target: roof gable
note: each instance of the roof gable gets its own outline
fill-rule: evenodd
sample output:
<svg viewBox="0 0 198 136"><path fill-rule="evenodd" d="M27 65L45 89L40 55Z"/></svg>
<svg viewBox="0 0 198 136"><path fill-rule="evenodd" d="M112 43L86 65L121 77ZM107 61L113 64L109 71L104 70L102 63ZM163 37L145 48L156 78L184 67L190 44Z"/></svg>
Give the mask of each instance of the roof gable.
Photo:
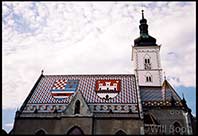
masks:
<svg viewBox="0 0 198 136"><path fill-rule="evenodd" d="M84 98L83 97L83 96L80 90L78 90L75 94L73 98L72 98L64 112L65 115L74 116L83 116L81 115L86 116L90 116L92 115L90 110ZM75 108L76 105L75 105L78 100L80 103L80 110L79 114L74 114Z"/></svg>

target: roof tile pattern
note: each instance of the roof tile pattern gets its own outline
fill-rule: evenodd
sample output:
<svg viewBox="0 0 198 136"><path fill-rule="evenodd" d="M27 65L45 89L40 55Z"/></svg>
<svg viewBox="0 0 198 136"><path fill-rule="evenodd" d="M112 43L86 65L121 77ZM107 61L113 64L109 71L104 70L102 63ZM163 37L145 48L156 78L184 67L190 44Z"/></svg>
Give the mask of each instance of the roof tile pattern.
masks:
<svg viewBox="0 0 198 136"><path fill-rule="evenodd" d="M52 96L50 91L53 87L54 83L58 80L79 80L79 84L77 90L81 91L87 103L94 103L92 104L99 103L123 103L121 104L128 103L137 103L138 101L136 85L135 80L135 76L133 75L45 75L41 80L37 86L27 104L68 104L69 102L75 94L70 96L70 97L60 100L56 99ZM118 95L111 99L107 100L101 98L96 94L95 90L96 80L120 80L121 82L121 90Z"/></svg>
<svg viewBox="0 0 198 136"><path fill-rule="evenodd" d="M140 86L140 93L141 101L163 101L163 97L162 86L158 87L153 87L145 86L147 87ZM167 81L166 80L167 84L165 94L165 100L170 100L171 98L172 95L174 99L178 101L182 100L180 98L175 91Z"/></svg>

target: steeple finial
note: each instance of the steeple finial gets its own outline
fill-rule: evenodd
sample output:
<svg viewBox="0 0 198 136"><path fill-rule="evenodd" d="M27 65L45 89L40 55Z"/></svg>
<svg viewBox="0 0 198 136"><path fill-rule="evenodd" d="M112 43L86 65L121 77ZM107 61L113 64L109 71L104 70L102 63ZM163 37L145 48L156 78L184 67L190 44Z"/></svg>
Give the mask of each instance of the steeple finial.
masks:
<svg viewBox="0 0 198 136"><path fill-rule="evenodd" d="M44 71L42 68L41 75L43 75Z"/></svg>
<svg viewBox="0 0 198 136"><path fill-rule="evenodd" d="M166 80L165 70L164 73L164 80Z"/></svg>
<svg viewBox="0 0 198 136"><path fill-rule="evenodd" d="M147 38L148 36L148 28L147 21L144 17L144 10L140 10L142 11L142 19L140 21L140 27L139 25L140 31L140 35L144 36L142 35L145 35Z"/></svg>
<svg viewBox="0 0 198 136"><path fill-rule="evenodd" d="M144 10L142 10L142 19L144 19Z"/></svg>
<svg viewBox="0 0 198 136"><path fill-rule="evenodd" d="M182 94L183 100L185 100L183 91Z"/></svg>
<svg viewBox="0 0 198 136"><path fill-rule="evenodd" d="M184 96L183 92L182 95L183 99L181 100L183 105L183 106L187 107L186 101L184 97Z"/></svg>

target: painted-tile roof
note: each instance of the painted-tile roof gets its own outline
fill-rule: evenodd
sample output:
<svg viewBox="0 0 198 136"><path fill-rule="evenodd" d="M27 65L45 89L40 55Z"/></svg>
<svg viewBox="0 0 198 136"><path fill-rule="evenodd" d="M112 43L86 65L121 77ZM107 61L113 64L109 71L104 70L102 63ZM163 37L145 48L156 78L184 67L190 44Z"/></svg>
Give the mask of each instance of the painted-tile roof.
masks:
<svg viewBox="0 0 198 136"><path fill-rule="evenodd" d="M61 100L55 99L52 95L50 91L53 87L54 83L58 80L79 80L79 84L78 85L77 90L80 90L82 92L83 96L88 104L91 103L123 103L137 103L137 92L135 80L135 76L133 75L46 75L41 78L41 79L31 96L27 103L28 104L67 104L72 97L74 95L72 95L67 98ZM96 81L99 80L112 80L110 79L116 80L120 80L121 82L121 90L117 96L111 99L107 100L101 98L96 94L95 89Z"/></svg>
<svg viewBox="0 0 198 136"><path fill-rule="evenodd" d="M176 101L181 101L181 99L177 94L175 90L173 88L168 82L169 81L165 80L162 86L157 87L155 86L142 86L138 87L140 88L140 93L141 101L163 101L164 99L167 100L171 100L172 95L173 97ZM165 92L163 92L164 90L163 90L164 88L162 87L166 87L165 88ZM164 94L164 98L163 96Z"/></svg>
<svg viewBox="0 0 198 136"><path fill-rule="evenodd" d="M138 105L140 104L140 100L139 100L137 88L135 80L135 75L129 74L121 74L117 75L41 75L23 104L19 110L24 113L41 112L49 112L51 113L56 111L59 112L63 112L67 107L67 106L78 91L81 93L85 101L90 107L94 112L98 112L103 111L108 112L109 108L113 108L113 111L118 112L129 112L131 108L133 113L138 113ZM105 91L110 92L110 99L102 97L104 92ZM105 90L104 88L108 86L109 89ZM60 100L59 97L63 97ZM101 109L98 111L98 107ZM109 81L109 86L107 85ZM96 89L98 86L98 90ZM117 95L114 94L117 93Z"/></svg>

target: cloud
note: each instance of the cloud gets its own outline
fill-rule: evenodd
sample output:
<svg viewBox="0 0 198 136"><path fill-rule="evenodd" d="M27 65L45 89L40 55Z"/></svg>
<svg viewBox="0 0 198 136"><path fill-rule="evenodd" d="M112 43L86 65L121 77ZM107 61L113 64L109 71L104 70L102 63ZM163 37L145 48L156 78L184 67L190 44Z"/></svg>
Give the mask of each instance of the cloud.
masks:
<svg viewBox="0 0 198 136"><path fill-rule="evenodd" d="M161 53L162 67L171 83L175 85L191 86L195 86L195 8L195 2L176 3L168 2L156 2L158 3L148 2L145 3L139 2L68 2L49 3L47 2L3 2L2 18L3 42L3 108L11 108L20 107L29 93L39 76L42 69L45 70L44 74L91 74L104 73L108 74L113 73L133 73L133 66L131 60L131 45L133 45L134 39L139 36L139 21L141 17L141 10L143 5L149 28L149 34L157 39L157 43L162 44L161 49Z"/></svg>

